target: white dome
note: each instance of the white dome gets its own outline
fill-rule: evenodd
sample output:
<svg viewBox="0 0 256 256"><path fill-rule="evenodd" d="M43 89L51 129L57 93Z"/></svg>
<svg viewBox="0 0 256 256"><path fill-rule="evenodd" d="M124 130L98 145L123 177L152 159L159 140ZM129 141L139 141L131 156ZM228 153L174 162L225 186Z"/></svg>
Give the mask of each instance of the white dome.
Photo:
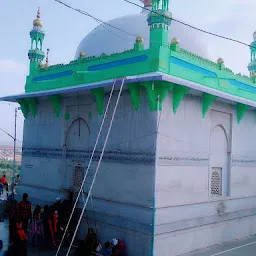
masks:
<svg viewBox="0 0 256 256"><path fill-rule="evenodd" d="M148 10L143 9L142 13L120 17L107 22L110 26L103 24L100 25L93 30L83 39L78 47L76 54L75 59L79 58L80 52L85 52L86 56L95 56L97 57L104 53L108 55L114 53L120 53L127 50L132 49L137 36L143 37L146 50L149 46L149 35L150 29L147 22ZM175 21L172 21L169 34L169 43L175 36L180 42L180 46L185 49L206 58L208 57L206 43L203 39L204 34L181 24ZM126 33L121 31L126 31ZM112 28L114 27L119 29Z"/></svg>

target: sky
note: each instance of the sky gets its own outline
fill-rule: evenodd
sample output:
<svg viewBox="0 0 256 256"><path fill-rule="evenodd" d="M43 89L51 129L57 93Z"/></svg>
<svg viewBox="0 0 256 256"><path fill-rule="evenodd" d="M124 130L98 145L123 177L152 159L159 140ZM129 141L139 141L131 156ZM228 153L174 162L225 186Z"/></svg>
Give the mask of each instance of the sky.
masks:
<svg viewBox="0 0 256 256"><path fill-rule="evenodd" d="M69 9L52 0L28 0L24 1L14 0L0 0L0 7L0 96L2 96L24 92L25 80L28 73L29 61L27 55L30 45L29 33L32 28L32 23L36 16L37 9L40 5L41 13L41 18L43 22L43 29L46 34L43 46L45 50L50 48L50 64L62 63L66 63L73 59L80 41L94 28L99 24L96 21L90 18ZM244 42L250 44L252 40L252 35L256 28L256 20L255 16L256 0L218 0L212 1L198 0L194 1L188 0L170 0L170 10L175 18L186 22L202 29L239 40ZM248 74L247 70L247 66L250 56L248 47L208 35L203 35L203 39L208 50L208 54L209 58L215 61L221 56L224 60L226 66L230 68L236 73ZM64 1L75 7L83 10L102 20L107 21L121 16L141 12L140 8L132 5L122 0L66 0ZM0 127L11 134L14 134L14 109L16 105L0 102ZM23 118L22 113L18 113L17 126L17 138L22 141L22 134ZM12 139L0 131L0 144L12 143ZM130 0L138 4L141 4L139 0ZM188 38L188 40L193 40L193 38Z"/></svg>

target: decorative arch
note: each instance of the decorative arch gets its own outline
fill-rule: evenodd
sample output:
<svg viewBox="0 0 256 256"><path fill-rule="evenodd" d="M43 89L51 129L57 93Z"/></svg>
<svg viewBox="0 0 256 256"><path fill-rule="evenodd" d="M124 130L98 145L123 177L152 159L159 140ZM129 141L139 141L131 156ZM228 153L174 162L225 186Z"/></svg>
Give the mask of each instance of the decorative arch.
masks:
<svg viewBox="0 0 256 256"><path fill-rule="evenodd" d="M226 141L228 145L228 143L229 141L227 132L226 131L225 127L221 124L217 124L217 125L213 127L211 131L211 136L212 134L213 133L215 129L220 128L222 129L225 135Z"/></svg>
<svg viewBox="0 0 256 256"><path fill-rule="evenodd" d="M41 52L42 48L42 42L40 38L38 40L38 48Z"/></svg>
<svg viewBox="0 0 256 256"><path fill-rule="evenodd" d="M37 45L36 40L34 38L32 41L32 48L33 50L36 49Z"/></svg>
<svg viewBox="0 0 256 256"><path fill-rule="evenodd" d="M228 193L229 181L228 172L228 168L229 154L228 156L229 148L229 138L227 132L225 128L222 124L217 124L212 128L210 136L210 196L226 196Z"/></svg>
<svg viewBox="0 0 256 256"><path fill-rule="evenodd" d="M88 144L89 137L90 133L90 129L89 126L86 121L82 118L78 118L74 120L73 120L71 124L69 126L66 133L64 146L65 146L68 148L85 148Z"/></svg>

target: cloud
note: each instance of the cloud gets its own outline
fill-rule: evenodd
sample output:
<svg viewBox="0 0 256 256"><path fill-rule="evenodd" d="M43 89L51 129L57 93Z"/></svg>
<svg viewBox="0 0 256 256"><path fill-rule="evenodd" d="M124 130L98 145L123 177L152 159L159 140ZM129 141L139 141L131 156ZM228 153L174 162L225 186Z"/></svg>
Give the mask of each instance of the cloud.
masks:
<svg viewBox="0 0 256 256"><path fill-rule="evenodd" d="M26 74L27 70L27 67L23 64L16 62L12 60L1 60L0 58L0 74L3 73L10 73L23 74L21 75Z"/></svg>

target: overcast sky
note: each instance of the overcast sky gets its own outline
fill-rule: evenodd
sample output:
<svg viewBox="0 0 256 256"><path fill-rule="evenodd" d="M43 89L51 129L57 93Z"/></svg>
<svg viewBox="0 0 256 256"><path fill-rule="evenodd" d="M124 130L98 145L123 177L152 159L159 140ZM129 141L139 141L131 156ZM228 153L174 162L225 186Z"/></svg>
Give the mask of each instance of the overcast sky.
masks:
<svg viewBox="0 0 256 256"><path fill-rule="evenodd" d="M28 72L28 68L29 62L27 57L27 53L30 46L29 32L32 27L32 22L36 15L37 9L40 5L41 11L41 17L44 24L43 28L46 34L44 42L44 49L50 48L50 64L62 63L66 63L73 59L78 45L85 35L98 25L97 21L73 11L51 0L0 0L0 31L1 35L0 44L0 96L19 93L24 91L25 79ZM248 0L217 0L213 1L199 0L194 1L188 0L170 0L170 7L174 17L206 30L243 41L249 44L252 40L252 35L256 28L256 20L255 15L256 1ZM247 74L247 65L249 61L249 51L248 47L211 36L204 36L204 40L209 52L210 58L215 61L218 57L222 57L229 68L233 69L234 72ZM105 21L128 14L137 13L141 11L138 7L129 4L122 0L65 0L70 4L78 8L82 9L99 18ZM0 127L13 134L14 127L14 106L6 103L0 103ZM21 112L19 113L18 122L18 137L22 140L22 124L23 120ZM0 139L0 143L11 142L8 137L1 132ZM141 4L139 0L132 0L135 2ZM193 40L193 38L188 38L188 40Z"/></svg>

